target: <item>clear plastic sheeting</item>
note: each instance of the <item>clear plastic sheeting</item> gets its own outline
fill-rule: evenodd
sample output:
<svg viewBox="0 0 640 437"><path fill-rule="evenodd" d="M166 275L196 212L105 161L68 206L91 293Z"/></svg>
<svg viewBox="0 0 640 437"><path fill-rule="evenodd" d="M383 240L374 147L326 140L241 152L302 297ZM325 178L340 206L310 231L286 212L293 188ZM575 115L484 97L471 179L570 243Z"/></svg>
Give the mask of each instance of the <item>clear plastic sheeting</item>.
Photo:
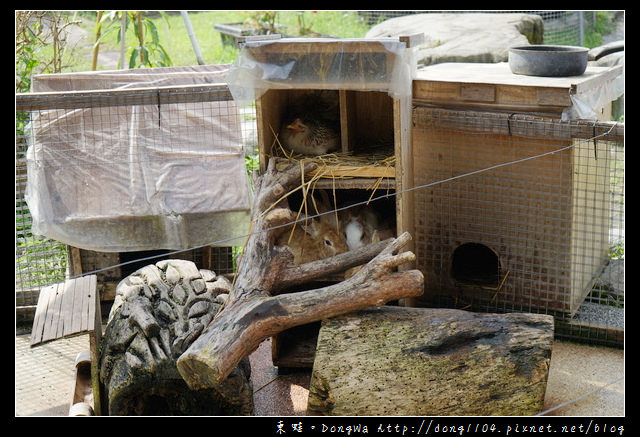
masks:
<svg viewBox="0 0 640 437"><path fill-rule="evenodd" d="M27 156L28 181L25 196L33 218L32 232L79 248L108 252L117 252L162 249L176 250L212 244L222 246L242 245L242 238L248 231L251 196L245 164L237 104L231 100L213 101L209 98L201 101L195 96L189 102L157 105L119 102L117 106L100 106L71 109L47 109L33 112ZM101 91L150 88L152 93L163 87L204 84L224 84L227 69L219 66L188 67L44 75L33 77L33 92Z"/></svg>
<svg viewBox="0 0 640 437"><path fill-rule="evenodd" d="M562 116L562 120L594 119L598 118L598 110L603 107L619 98L624 94L625 82L624 74L621 74L608 81L603 81L601 85L579 95L571 95L572 106L563 111Z"/></svg>
<svg viewBox="0 0 640 437"><path fill-rule="evenodd" d="M246 43L229 72L227 79L229 88L235 100L243 104L258 98L269 89L294 89L298 88L358 90L369 91L387 91L392 98L409 97L415 65L412 50L407 48L405 42L390 38L380 39L285 38L276 40L252 41Z"/></svg>

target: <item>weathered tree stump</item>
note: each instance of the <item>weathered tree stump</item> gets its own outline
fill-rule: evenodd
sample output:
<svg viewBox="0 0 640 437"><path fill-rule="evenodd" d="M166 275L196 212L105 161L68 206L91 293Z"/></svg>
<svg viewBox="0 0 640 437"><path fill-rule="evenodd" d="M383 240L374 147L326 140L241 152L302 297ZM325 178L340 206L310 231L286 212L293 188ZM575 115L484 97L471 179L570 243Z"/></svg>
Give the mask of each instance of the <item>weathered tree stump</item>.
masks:
<svg viewBox="0 0 640 437"><path fill-rule="evenodd" d="M119 283L103 339L100 363L100 376L104 385L109 415L247 415L253 413L252 389L249 378L250 368L247 360L239 363L225 383L217 387L203 390L191 390L177 371L176 360L211 320L225 302L232 285L227 279L208 270L198 270L193 262L182 260L165 260L141 268Z"/></svg>
<svg viewBox="0 0 640 437"><path fill-rule="evenodd" d="M372 247L366 247L329 258L298 265L294 264L292 251L285 246L276 246L274 243L280 235L288 230L295 215L289 208L284 195L299 185L303 177L318 166L308 162L304 166L294 163L285 168L275 169L275 161L271 159L266 171L257 182L252 214L252 232L247 242L233 289L226 305L177 361L178 371L192 389L204 389L222 384L232 370L264 340L289 328L306 324L370 306L382 305L391 300L422 295L423 291L423 274L416 270L395 271L397 267L415 259L413 253L399 251L411 239L407 233ZM330 286L293 293L273 295L289 285L297 285L368 262L359 272L345 281Z"/></svg>
<svg viewBox="0 0 640 437"><path fill-rule="evenodd" d="M459 310L391 307L367 309L325 321L320 329L308 400L308 413L319 415L413 415L424 416L473 415L534 415L542 410L546 387L553 335L553 318L547 315L527 314L478 314Z"/></svg>

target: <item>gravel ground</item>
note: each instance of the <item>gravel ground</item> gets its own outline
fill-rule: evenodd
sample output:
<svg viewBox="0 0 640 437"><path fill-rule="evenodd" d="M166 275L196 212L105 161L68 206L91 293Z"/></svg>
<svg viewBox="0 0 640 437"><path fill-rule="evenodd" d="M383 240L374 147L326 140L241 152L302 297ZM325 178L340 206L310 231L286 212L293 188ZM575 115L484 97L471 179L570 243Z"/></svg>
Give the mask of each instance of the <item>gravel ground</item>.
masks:
<svg viewBox="0 0 640 437"><path fill-rule="evenodd" d="M586 302L581 306L580 310L573 320L576 322L584 323L589 325L617 329L615 328L624 329L624 308L618 308L610 306L587 302Z"/></svg>

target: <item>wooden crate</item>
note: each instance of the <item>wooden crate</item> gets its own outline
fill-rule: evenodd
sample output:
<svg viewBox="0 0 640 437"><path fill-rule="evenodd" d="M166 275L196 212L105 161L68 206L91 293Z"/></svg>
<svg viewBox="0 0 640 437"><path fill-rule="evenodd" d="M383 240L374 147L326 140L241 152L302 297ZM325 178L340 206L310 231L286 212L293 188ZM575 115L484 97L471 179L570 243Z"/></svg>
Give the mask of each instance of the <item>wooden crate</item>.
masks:
<svg viewBox="0 0 640 437"><path fill-rule="evenodd" d="M319 82L312 79L302 82L296 77L292 86L270 89L256 99L257 131L261 170L265 169L269 157L276 155L278 147L277 136L287 108L301 93L316 89L333 90L340 112L341 150L356 155L379 154L381 149L387 157L395 158L393 166L344 163L317 169L328 177L318 182L318 188L355 189L371 190L375 187L400 191L411 181L410 98L392 97L387 91L379 89L389 85L367 82L367 76L375 64L387 73L395 61L394 54L387 51L381 42L374 40L352 40L347 58L354 64L369 66L353 70L350 80L340 84ZM259 45L250 49L253 57L266 62L270 59L277 63L284 59L293 59L304 64L306 71L325 65L335 64L338 57L344 62L345 49L343 43L291 42L285 40L277 44ZM408 218L403 212L410 210L411 193L397 195L398 234L412 227Z"/></svg>
<svg viewBox="0 0 640 437"><path fill-rule="evenodd" d="M317 171L308 174L308 180L318 173L324 176L317 181L315 187L333 189L393 190L400 191L409 182L412 168L409 164L410 148L410 130L401 123L401 113L406 102L391 98L387 93L370 91L352 91L338 90L335 97L340 99L342 151L359 155L366 155L372 152L380 156L380 139L387 148L382 148L384 157L393 159L393 165L352 163L347 159L341 164L321 164ZM264 171L269 158L277 154L277 132L288 103L301 90L269 90L256 101L260 163L261 170ZM402 212L410 210L411 193L397 195L398 234L410 227L409 218Z"/></svg>
<svg viewBox="0 0 640 437"><path fill-rule="evenodd" d="M418 305L444 305L477 309L485 307L527 311L540 310L572 314L577 312L606 258L608 247L610 141L584 142L573 137L589 138L602 131L584 125L584 132L578 132L579 123L562 123L560 115L572 106L572 97L582 98L583 93L594 92L616 78L621 70L589 68L583 76L572 78L542 78L510 74L507 64L442 64L424 70L414 82L413 145L414 184L419 185L444 180L449 181L416 191L414 236L417 267L425 274L425 292ZM598 115L608 120L606 107ZM533 123L534 118L546 123ZM491 171L476 171L494 167ZM500 165L519 161L513 165Z"/></svg>

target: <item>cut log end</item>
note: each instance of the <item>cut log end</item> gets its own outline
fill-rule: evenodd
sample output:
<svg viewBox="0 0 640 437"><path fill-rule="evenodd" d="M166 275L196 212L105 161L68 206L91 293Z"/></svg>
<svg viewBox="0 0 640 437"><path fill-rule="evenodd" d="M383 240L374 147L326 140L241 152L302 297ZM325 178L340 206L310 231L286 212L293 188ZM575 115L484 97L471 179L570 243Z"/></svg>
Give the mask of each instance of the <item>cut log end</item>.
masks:
<svg viewBox="0 0 640 437"><path fill-rule="evenodd" d="M315 415L379 416L490 416L525 416L539 413L543 406L553 339L553 316L532 314L476 314L458 310L417 308L383 307L362 310L325 321L319 334L308 400L308 413Z"/></svg>
<svg viewBox="0 0 640 437"><path fill-rule="evenodd" d="M208 359L211 355L200 353L191 353L187 351L180 356L176 363L179 372L191 390L197 390L219 386L223 382L227 375L222 378L220 377L221 373L219 371L215 371L216 367L212 360Z"/></svg>

